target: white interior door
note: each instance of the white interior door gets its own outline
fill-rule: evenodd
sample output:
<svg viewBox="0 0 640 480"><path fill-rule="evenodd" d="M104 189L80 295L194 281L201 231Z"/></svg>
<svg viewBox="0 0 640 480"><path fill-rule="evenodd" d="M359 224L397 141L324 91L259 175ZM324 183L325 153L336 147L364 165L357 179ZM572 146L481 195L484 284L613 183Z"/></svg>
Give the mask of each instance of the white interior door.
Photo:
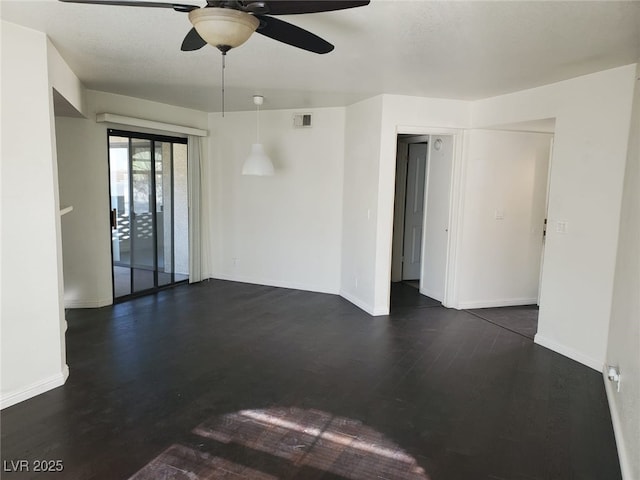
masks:
<svg viewBox="0 0 640 480"><path fill-rule="evenodd" d="M453 136L430 136L427 181L426 214L424 229L424 256L422 271L421 293L442 302L444 298L449 237L450 197L452 175L453 157Z"/></svg>
<svg viewBox="0 0 640 480"><path fill-rule="evenodd" d="M424 213L424 201L425 173L427 162L427 143L418 143L416 144L409 144L408 155L407 182L405 209L403 263L402 280L416 280L420 279L422 236Z"/></svg>

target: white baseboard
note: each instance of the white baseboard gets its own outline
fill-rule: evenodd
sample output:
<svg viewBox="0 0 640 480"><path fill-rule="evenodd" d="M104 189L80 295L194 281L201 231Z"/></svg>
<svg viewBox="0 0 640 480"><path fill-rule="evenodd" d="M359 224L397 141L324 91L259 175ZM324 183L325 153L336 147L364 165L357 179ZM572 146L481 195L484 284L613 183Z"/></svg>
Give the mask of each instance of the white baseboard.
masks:
<svg viewBox="0 0 640 480"><path fill-rule="evenodd" d="M69 373L68 365L65 365L61 372L20 389L2 395L0 399L0 409L6 408L55 388L63 385L68 377Z"/></svg>
<svg viewBox="0 0 640 480"><path fill-rule="evenodd" d="M606 366L603 370L603 376L614 432L622 476L622 480L637 480L632 477L632 471L630 457L627 450L622 430L622 423L615 399L616 392L613 383L607 379Z"/></svg>
<svg viewBox="0 0 640 480"><path fill-rule="evenodd" d="M104 299L90 299L92 300L84 299L65 299L64 304L65 308L71 309L90 308L98 308L113 304L113 298Z"/></svg>
<svg viewBox="0 0 640 480"><path fill-rule="evenodd" d="M336 288L329 288L324 286L314 285L303 283L291 282L268 279L262 279L250 277L237 276L217 273L218 274L211 274L209 278L253 284L300 290L318 293L324 293L338 295L340 291Z"/></svg>
<svg viewBox="0 0 640 480"><path fill-rule="evenodd" d="M344 291L340 291L339 295L343 298L356 306L367 313L372 316L383 316L389 314L389 307L375 307L367 302L356 296L350 293Z"/></svg>
<svg viewBox="0 0 640 480"><path fill-rule="evenodd" d="M390 311L389 308L381 307L375 307L373 311L373 316L384 316L389 315Z"/></svg>
<svg viewBox="0 0 640 480"><path fill-rule="evenodd" d="M533 305L537 303L537 298L515 298L513 299L485 300L481 300L464 302L459 302L456 308L459 309L467 309L488 308L514 306Z"/></svg>
<svg viewBox="0 0 640 480"><path fill-rule="evenodd" d="M560 344L538 333L537 333L534 338L535 343L567 357L591 368L600 372L603 370L603 363L592 358L567 346Z"/></svg>

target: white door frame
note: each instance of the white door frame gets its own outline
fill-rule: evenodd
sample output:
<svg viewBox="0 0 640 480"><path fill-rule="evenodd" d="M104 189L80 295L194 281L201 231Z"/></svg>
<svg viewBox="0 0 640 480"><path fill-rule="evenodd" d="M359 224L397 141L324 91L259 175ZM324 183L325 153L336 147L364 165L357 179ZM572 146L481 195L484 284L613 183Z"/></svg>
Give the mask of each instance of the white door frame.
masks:
<svg viewBox="0 0 640 480"><path fill-rule="evenodd" d="M463 150L464 130L458 129L434 127L397 126L395 138L397 150L398 135L405 134L428 137L437 135L453 137L453 152L450 197L449 220L448 225L449 233L445 274L445 283L444 298L442 304L446 307L454 306L457 301L456 279L458 246L460 242L459 231L461 206L464 199L462 186L463 182L462 156ZM388 274L388 284L391 284L391 267L392 255L389 255L389 263L386 270ZM422 255L421 262L424 261L424 237L423 233L422 246ZM393 221L390 226L391 230L389 234L392 239ZM426 202L427 188L425 188L425 206ZM422 290L422 276L419 284ZM429 171L427 167L425 174ZM427 224L423 222L423 227Z"/></svg>
<svg viewBox="0 0 640 480"><path fill-rule="evenodd" d="M548 165L546 190L545 199L545 227L544 225L545 232L541 253L538 287L537 304L539 308L541 302L542 284L544 264L547 235L550 225L548 220L549 197L551 181L551 171L553 160L555 133L553 133L550 142L549 160Z"/></svg>

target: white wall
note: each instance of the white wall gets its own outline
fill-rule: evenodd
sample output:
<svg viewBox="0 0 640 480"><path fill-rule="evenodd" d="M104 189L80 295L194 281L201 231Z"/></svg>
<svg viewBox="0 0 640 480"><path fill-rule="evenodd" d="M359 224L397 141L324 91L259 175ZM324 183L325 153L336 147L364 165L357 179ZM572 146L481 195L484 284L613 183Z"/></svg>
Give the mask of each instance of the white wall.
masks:
<svg viewBox="0 0 640 480"><path fill-rule="evenodd" d="M275 165L275 175L266 177L241 176L242 166L256 138L256 112L227 112L223 119L219 113L209 115L211 163L207 188L211 195L211 207L214 213L211 230L213 261L211 277L338 294L340 284L345 108L322 108L303 111L312 114L312 128L293 128L293 110L260 111L260 140Z"/></svg>
<svg viewBox="0 0 640 480"><path fill-rule="evenodd" d="M1 220L2 286L0 303L1 325L1 364L0 403L3 408L63 384L68 374L65 358L64 335L65 324L61 295L60 223L55 148L55 139L53 133L53 96L49 78L48 62L49 48L45 34L2 21L1 35L2 43L2 100Z"/></svg>
<svg viewBox="0 0 640 480"><path fill-rule="evenodd" d="M606 359L607 364L619 367L622 376L620 393L605 379L624 480L640 479L640 387L640 82L636 80L632 120L629 136L627 160L625 174L616 265L610 326ZM640 79L640 63L636 75Z"/></svg>
<svg viewBox="0 0 640 480"><path fill-rule="evenodd" d="M482 127L556 117L554 151L551 173L548 219L549 223L545 252L537 342L600 371L605 358L609 318L612 305L612 292L625 161L627 148L632 96L636 67L629 65L530 90L474 102L472 109L474 127ZM567 230L565 234L556 233L557 222L566 222Z"/></svg>
<svg viewBox="0 0 640 480"><path fill-rule="evenodd" d="M109 221L109 179L107 141L107 128L135 131L147 131L136 127L95 122L97 113L109 113L202 129L206 129L208 124L206 113L145 100L102 92L86 91L87 119L56 117L56 133L58 142L58 163L61 205L73 205L74 211L62 218L62 236L65 282L64 298L67 307L95 307L110 304L112 300L111 235ZM204 159L207 154L205 141ZM158 132L168 134L172 132Z"/></svg>
<svg viewBox="0 0 640 480"><path fill-rule="evenodd" d="M497 306L533 304L537 302L542 242L543 223L545 216L546 191L551 135L545 134L479 130L470 130L465 136L465 147L463 201L463 216L461 220L461 240L457 273L457 308L479 308Z"/></svg>
<svg viewBox="0 0 640 480"><path fill-rule="evenodd" d="M377 198L382 110L383 98L379 96L349 106L346 110L345 145L344 154L344 176L341 279L340 295L347 299L372 315L385 313L376 309L375 300L376 246L375 241L377 229L376 224L378 206ZM393 160L395 164L395 146Z"/></svg>

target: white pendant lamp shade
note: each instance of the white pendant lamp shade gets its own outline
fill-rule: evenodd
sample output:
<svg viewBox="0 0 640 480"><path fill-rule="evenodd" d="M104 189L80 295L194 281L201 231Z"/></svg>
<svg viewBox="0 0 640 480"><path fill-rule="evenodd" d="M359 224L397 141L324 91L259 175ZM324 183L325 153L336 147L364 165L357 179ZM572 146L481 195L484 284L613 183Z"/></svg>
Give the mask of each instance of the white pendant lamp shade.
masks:
<svg viewBox="0 0 640 480"><path fill-rule="evenodd" d="M259 109L265 99L259 95L254 95L253 98L254 105L256 105L256 142L252 146L251 152L245 161L243 166L242 173L244 175L269 176L274 175L274 167L272 162L266 153L263 146L260 142L259 115Z"/></svg>
<svg viewBox="0 0 640 480"><path fill-rule="evenodd" d="M262 144L258 143L252 145L251 153L245 161L242 171L242 175L270 176L274 174L274 168L273 164L268 156L265 152Z"/></svg>
<svg viewBox="0 0 640 480"><path fill-rule="evenodd" d="M233 9L208 7L204 8L195 9L189 12L189 19L202 39L211 45L217 47L223 47L234 48L239 46L246 42L259 25L259 21L255 16Z"/></svg>

